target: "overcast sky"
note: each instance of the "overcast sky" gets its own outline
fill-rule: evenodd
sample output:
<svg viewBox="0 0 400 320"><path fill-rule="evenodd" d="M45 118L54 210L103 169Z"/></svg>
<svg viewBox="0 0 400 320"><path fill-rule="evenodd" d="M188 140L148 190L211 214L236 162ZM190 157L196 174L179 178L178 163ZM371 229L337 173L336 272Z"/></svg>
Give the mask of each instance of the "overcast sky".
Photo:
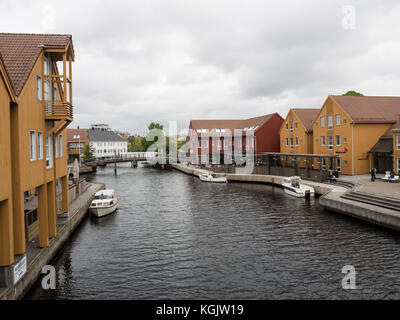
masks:
<svg viewBox="0 0 400 320"><path fill-rule="evenodd" d="M348 1L335 0L313 1L188 0L102 1L62 1L0 0L0 32L54 33L72 33L76 57L73 73L75 120L71 127L86 127L92 123L107 123L116 129L142 134L151 120L166 123L170 120L178 120L181 128L187 126L190 119L248 118L278 111L284 118L291 107L321 107L328 94L341 94L353 89L367 95L400 95L400 0L370 0ZM355 17L349 5L355 9Z"/></svg>

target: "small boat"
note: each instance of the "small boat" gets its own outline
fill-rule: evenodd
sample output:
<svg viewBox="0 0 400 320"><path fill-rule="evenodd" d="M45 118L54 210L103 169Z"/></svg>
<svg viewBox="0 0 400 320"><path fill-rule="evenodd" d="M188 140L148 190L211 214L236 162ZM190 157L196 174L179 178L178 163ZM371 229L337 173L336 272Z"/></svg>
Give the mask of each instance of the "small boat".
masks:
<svg viewBox="0 0 400 320"><path fill-rule="evenodd" d="M315 195L315 193L314 188L305 185L301 183L301 178L299 177L289 177L284 179L284 183L282 185L286 193L293 196L298 197L304 197L309 198Z"/></svg>
<svg viewBox="0 0 400 320"><path fill-rule="evenodd" d="M89 208L89 212L95 216L98 217L102 217L110 214L116 211L118 206L118 200L115 196L115 194L114 190L109 189L111 190L102 190L96 193L94 199L91 204Z"/></svg>
<svg viewBox="0 0 400 320"><path fill-rule="evenodd" d="M218 177L214 174L200 174L199 176L200 180L205 182L222 183L227 183L227 178L225 177Z"/></svg>

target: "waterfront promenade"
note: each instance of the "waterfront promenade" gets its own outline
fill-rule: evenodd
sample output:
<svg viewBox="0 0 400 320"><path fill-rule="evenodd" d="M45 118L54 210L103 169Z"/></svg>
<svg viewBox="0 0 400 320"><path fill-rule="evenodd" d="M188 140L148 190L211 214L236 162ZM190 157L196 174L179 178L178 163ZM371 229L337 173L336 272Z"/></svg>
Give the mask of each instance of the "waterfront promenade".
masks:
<svg viewBox="0 0 400 320"><path fill-rule="evenodd" d="M316 194L320 196L320 205L326 209L343 214L388 228L400 231L400 211L381 206L379 202L390 205L392 202L394 208L396 205L396 198L400 198L399 185L383 181L378 178L375 182L371 182L367 175L341 178L344 182L356 183L356 190L350 190L339 185L326 183L321 183L303 180L304 185L312 186L315 190ZM225 176L229 181L238 182L263 183L275 185L281 187L285 177L268 175L244 174L226 174L220 173L216 176ZM176 170L196 176L203 173L210 173L211 171L204 169L199 169L193 166L177 164L172 166ZM362 191L359 198L355 197L351 198L345 196L350 192L358 192ZM361 199L361 194L368 198L372 199L373 204L369 201Z"/></svg>
<svg viewBox="0 0 400 320"><path fill-rule="evenodd" d="M48 264L54 259L61 248L81 222L86 215L91 202L93 199L96 192L105 188L105 184L95 183L89 183L86 190L70 203L70 209L69 213L59 216L57 226L57 236L50 240L48 248L40 248L38 237L27 243L26 257L27 261L27 272L19 282L15 285L11 285L7 288L0 288L0 300L13 300L23 298L29 290L35 283L40 276L43 267ZM22 256L15 262L18 263L23 256Z"/></svg>

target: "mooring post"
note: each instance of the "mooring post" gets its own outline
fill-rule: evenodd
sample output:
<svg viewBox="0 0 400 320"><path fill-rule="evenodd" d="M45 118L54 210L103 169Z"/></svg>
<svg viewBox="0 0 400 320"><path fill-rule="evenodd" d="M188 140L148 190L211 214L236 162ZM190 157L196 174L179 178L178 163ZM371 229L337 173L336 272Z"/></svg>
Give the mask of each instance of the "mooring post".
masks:
<svg viewBox="0 0 400 320"><path fill-rule="evenodd" d="M114 168L114 174L117 175L117 161L116 156L116 152L115 150L114 164L115 165Z"/></svg>

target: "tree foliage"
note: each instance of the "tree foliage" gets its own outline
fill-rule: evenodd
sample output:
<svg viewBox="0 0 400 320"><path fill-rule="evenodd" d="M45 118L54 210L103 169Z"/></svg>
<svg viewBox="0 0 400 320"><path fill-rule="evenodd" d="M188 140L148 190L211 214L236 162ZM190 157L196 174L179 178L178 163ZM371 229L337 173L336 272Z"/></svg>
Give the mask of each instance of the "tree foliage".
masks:
<svg viewBox="0 0 400 320"><path fill-rule="evenodd" d="M86 145L83 150L83 161L88 161L94 159L94 149L90 144L86 144Z"/></svg>
<svg viewBox="0 0 400 320"><path fill-rule="evenodd" d="M362 96L364 95L360 93L353 90L349 91L346 93L342 95L344 96Z"/></svg>

